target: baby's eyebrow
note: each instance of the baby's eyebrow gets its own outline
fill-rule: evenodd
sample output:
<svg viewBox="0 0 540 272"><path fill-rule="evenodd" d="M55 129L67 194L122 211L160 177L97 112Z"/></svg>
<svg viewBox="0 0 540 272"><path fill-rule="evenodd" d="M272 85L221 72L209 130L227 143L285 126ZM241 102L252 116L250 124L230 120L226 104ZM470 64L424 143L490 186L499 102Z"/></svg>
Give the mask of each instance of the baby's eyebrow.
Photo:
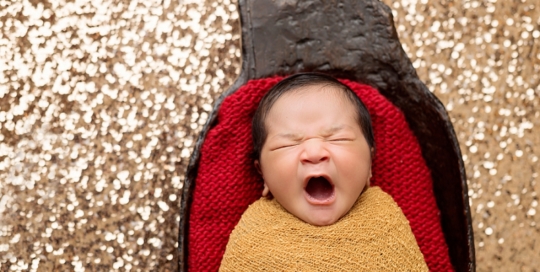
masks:
<svg viewBox="0 0 540 272"><path fill-rule="evenodd" d="M280 133L273 137L287 138L286 139L294 140L298 140L302 139L302 135L293 133Z"/></svg>
<svg viewBox="0 0 540 272"><path fill-rule="evenodd" d="M325 133L323 134L328 135L332 135L332 134L341 130L345 128L345 126L343 125L338 125L331 127L323 132Z"/></svg>
<svg viewBox="0 0 540 272"><path fill-rule="evenodd" d="M271 138L276 138L276 137L280 138L284 138L290 140L296 141L300 141L303 137L303 135L294 133L280 133L276 135ZM330 127L330 128L323 131L323 136L327 137L339 131L344 129L346 127L343 125L337 125Z"/></svg>

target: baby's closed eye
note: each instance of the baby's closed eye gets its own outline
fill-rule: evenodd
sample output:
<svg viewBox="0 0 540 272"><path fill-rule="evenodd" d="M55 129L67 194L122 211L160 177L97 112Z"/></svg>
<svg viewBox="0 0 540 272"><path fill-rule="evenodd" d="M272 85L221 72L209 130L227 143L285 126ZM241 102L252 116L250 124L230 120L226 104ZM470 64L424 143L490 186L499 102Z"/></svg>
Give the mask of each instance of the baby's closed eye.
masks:
<svg viewBox="0 0 540 272"><path fill-rule="evenodd" d="M352 138L333 138L328 140L331 142L349 142L355 140Z"/></svg>
<svg viewBox="0 0 540 272"><path fill-rule="evenodd" d="M299 144L286 144L288 145L283 145L279 147L278 148L278 149L282 148L286 148L296 146Z"/></svg>
<svg viewBox="0 0 540 272"><path fill-rule="evenodd" d="M286 143L282 144L276 145L276 147L272 148L271 151L282 149L283 149L296 146L300 143Z"/></svg>

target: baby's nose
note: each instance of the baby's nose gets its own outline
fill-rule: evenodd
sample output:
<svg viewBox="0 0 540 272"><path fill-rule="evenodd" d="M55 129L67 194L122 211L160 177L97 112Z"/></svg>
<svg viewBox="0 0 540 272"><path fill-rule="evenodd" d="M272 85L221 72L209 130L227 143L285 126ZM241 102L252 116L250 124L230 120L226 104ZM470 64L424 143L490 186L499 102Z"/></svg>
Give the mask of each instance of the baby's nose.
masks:
<svg viewBox="0 0 540 272"><path fill-rule="evenodd" d="M330 155L328 151L325 147L323 141L318 139L311 139L306 141L302 144L303 150L301 155L301 159L302 163L318 163L329 160L329 155Z"/></svg>

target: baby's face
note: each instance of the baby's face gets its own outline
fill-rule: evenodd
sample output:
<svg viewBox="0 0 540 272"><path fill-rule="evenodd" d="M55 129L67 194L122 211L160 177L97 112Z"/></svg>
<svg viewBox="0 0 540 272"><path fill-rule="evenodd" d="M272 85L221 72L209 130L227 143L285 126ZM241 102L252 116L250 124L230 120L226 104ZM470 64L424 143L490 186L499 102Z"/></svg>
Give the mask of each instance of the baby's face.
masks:
<svg viewBox="0 0 540 272"><path fill-rule="evenodd" d="M332 225L349 211L365 187L371 175L371 151L359 125L356 120L354 107L341 91L333 87L309 86L285 94L276 101L266 118L267 139L262 148L260 160L256 162L264 179L265 186L285 209L302 220L314 225Z"/></svg>

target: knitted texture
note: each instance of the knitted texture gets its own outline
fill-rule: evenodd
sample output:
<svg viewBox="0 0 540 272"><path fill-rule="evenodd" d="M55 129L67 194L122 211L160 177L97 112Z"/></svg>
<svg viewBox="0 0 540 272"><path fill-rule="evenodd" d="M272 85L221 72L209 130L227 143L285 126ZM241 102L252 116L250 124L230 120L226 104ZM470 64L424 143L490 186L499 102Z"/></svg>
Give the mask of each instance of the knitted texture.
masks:
<svg viewBox="0 0 540 272"><path fill-rule="evenodd" d="M219 267L230 234L249 205L260 198L262 190L262 180L256 171L249 156L252 151L251 119L263 95L282 78L276 77L250 81L224 100L219 110L215 126L209 130L201 149L198 173L195 181L190 211L188 235L188 266L191 271L217 271ZM371 114L377 151L373 161L371 185L376 185L392 196L407 218L430 271L452 271L451 265L439 218L439 212L435 201L430 173L421 154L421 150L417 141L409 127L402 112L371 87L347 80L343 80L362 100Z"/></svg>
<svg viewBox="0 0 540 272"><path fill-rule="evenodd" d="M349 212L334 224L322 227L309 224L289 213L275 200L261 199L250 205L231 234L219 272L240 271L415 271L428 271L424 258L411 231L409 223L400 209L390 196L377 187L371 187L362 194Z"/></svg>

